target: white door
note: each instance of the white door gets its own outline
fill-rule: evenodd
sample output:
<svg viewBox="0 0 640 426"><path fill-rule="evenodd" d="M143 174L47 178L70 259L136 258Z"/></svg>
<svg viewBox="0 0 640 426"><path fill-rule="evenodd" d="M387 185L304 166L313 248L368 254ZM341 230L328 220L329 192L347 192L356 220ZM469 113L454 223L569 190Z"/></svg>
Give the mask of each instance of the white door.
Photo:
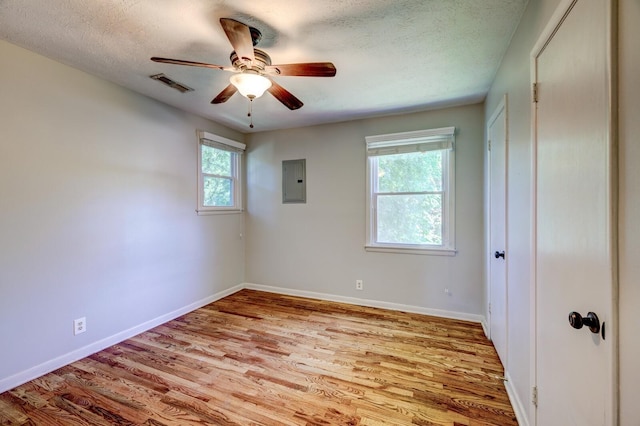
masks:
<svg viewBox="0 0 640 426"><path fill-rule="evenodd" d="M615 252L614 215L615 181L613 177L615 152L612 148L611 123L610 37L611 3L607 0L563 1L551 25L533 52L537 86L535 193L535 290L535 349L537 397L536 424L540 426L565 426L614 425L616 420L615 402L613 389L617 379L614 368L615 352L614 307L613 303ZM578 330L570 327L568 316L574 311L585 317L589 311L596 313L602 326L599 331L593 332L586 326Z"/></svg>
<svg viewBox="0 0 640 426"><path fill-rule="evenodd" d="M507 277L506 228L507 224L506 207L506 170L507 126L506 95L488 122L487 131L489 154L489 299L490 337L503 364L506 369L507 361Z"/></svg>

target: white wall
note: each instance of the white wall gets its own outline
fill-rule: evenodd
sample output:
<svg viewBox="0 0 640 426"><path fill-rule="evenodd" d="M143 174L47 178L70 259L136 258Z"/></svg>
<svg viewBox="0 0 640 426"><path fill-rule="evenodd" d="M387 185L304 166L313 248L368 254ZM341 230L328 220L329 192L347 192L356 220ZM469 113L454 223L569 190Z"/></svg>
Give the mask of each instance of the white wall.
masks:
<svg viewBox="0 0 640 426"><path fill-rule="evenodd" d="M637 400L640 393L640 339L638 329L640 322L638 311L640 304L640 227L638 221L640 217L640 54L638 43L640 39L640 1L622 0L619 4L619 130L620 152L619 175L620 179L619 266L620 270L619 287L620 389L620 426L636 426L640 421L640 405Z"/></svg>
<svg viewBox="0 0 640 426"><path fill-rule="evenodd" d="M100 341L214 295L244 281L244 248L240 236L243 215L196 216L196 128L241 141L244 136L207 120L200 119L0 40L0 121L0 381L0 392L66 359L69 353L80 354L86 345L100 346ZM74 337L72 333L73 318L86 316L88 332ZM170 90L159 85L157 90Z"/></svg>
<svg viewBox="0 0 640 426"><path fill-rule="evenodd" d="M508 386L515 392L516 403L523 412L524 418L528 417L531 384L530 377L530 279L530 258L531 240L530 236L531 212L531 108L530 53L540 33L555 10L559 0L530 1L507 51L485 102L485 123L489 118L504 95L508 94L508 169L507 173L508 199L507 211L508 217L507 242L508 252L508 332L507 365L510 382Z"/></svg>
<svg viewBox="0 0 640 426"><path fill-rule="evenodd" d="M482 157L483 123L483 106L479 104L470 106L282 131L259 133L248 136L247 177L248 186L246 259L246 278L248 282L294 290L371 300L445 311L477 315L481 313L484 300L482 279L483 263ZM456 246L459 253L454 257L365 252L365 136L433 128L456 126ZM307 176L307 204L281 204L281 161L306 158ZM364 279L364 291L355 290L355 279ZM452 292L449 296L443 291L446 287Z"/></svg>

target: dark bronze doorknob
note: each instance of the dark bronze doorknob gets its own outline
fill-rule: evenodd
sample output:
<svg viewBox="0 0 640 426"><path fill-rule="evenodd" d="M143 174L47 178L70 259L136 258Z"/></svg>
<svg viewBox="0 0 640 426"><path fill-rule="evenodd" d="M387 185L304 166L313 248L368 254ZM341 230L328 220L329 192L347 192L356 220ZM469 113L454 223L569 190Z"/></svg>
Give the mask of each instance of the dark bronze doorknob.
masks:
<svg viewBox="0 0 640 426"><path fill-rule="evenodd" d="M583 317L579 313L574 311L569 314L569 322L572 327L576 329L580 329L584 326L588 327L592 333L596 334L600 332L600 322L596 314L592 312L588 312L587 316Z"/></svg>
<svg viewBox="0 0 640 426"><path fill-rule="evenodd" d="M505 251L499 252L500 251L495 251L494 256L497 259L501 257L504 259L505 257Z"/></svg>

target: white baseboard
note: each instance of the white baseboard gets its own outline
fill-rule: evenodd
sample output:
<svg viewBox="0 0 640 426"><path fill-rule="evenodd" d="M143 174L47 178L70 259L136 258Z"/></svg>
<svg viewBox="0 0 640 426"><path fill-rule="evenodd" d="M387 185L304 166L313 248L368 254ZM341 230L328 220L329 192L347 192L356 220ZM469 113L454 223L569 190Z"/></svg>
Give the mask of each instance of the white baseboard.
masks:
<svg viewBox="0 0 640 426"><path fill-rule="evenodd" d="M297 296L329 301L408 312L480 323L486 331L484 317L479 315L400 304L367 299L356 298L315 292L298 290L248 283L243 283L220 292L131 328L118 333L18 373L6 378L0 379L0 393L4 392L29 381L121 342L208 304L246 288L256 290L286 295Z"/></svg>
<svg viewBox="0 0 640 426"><path fill-rule="evenodd" d="M374 300L357 298L307 291L249 283L244 283L244 288L286 295L304 297L322 300L345 303L362 306L381 308L393 310L434 316L480 323L484 323L484 317L480 315L451 311L427 308L416 306L393 303Z"/></svg>
<svg viewBox="0 0 640 426"><path fill-rule="evenodd" d="M244 285L240 284L212 295L188 305L148 321L139 325L115 334L53 359L6 378L0 379L0 393L4 392L43 375L121 342L192 311L243 289Z"/></svg>
<svg viewBox="0 0 640 426"><path fill-rule="evenodd" d="M521 399L519 397L514 387L513 382L508 371L505 371L505 387L510 401L515 413L519 426L529 426L528 418Z"/></svg>
<svg viewBox="0 0 640 426"><path fill-rule="evenodd" d="M485 335L488 339L490 338L489 329L487 322L485 317L483 317L481 321L481 324Z"/></svg>

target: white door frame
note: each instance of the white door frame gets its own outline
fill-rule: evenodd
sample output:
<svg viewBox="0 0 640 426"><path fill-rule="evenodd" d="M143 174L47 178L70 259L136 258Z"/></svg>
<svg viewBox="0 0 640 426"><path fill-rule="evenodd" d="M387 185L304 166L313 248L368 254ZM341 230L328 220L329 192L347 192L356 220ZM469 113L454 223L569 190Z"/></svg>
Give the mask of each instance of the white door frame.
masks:
<svg viewBox="0 0 640 426"><path fill-rule="evenodd" d="M505 207L504 215L505 219L505 226L504 233L505 245L503 249L507 254L507 258L504 259L505 265L505 286L508 289L508 211L508 196L507 192L508 184L508 142L509 138L508 125L508 97L506 93L497 106L486 124L486 128L487 140L489 140L489 129L503 110L505 117L505 143L504 150L505 156L504 163L505 195L504 193ZM492 224L491 213L492 209L491 204L491 170L492 166L491 159L490 147L487 147L487 168L488 172L486 177L487 191L487 203L486 228L488 231L486 241L486 263L487 303L490 304L492 299L491 272L491 264L493 256L493 249L491 246ZM508 327L504 330L505 336L505 355L504 366L505 374L507 370L508 348ZM487 337L491 340L493 331L491 327L491 310L487 308ZM508 290L505 296L506 327L508 323Z"/></svg>
<svg viewBox="0 0 640 426"><path fill-rule="evenodd" d="M537 350L536 327L537 321L536 254L537 246L536 239L537 185L537 110L534 97L535 93L534 84L537 80L536 60L551 39L569 11L578 0L560 0L559 4L535 44L530 54L531 120L531 184L530 188L531 212L530 237L531 241L530 274L530 380L532 388L529 410L529 425L537 425L537 414L533 391L537 384ZM617 0L607 0L607 68L610 80L609 101L609 137L615 147L617 147L617 114L615 106L617 105L617 77L615 63L617 24ZM609 425L618 425L618 331L618 295L617 264L614 264L613 272L611 309L612 315L608 325L608 338L613 339L612 346L611 363L608 367L611 377L609 394L612 400L608 401L610 417ZM611 149L610 168L612 187L611 235L617 242L617 169L617 149ZM617 247L613 246L612 252L616 257Z"/></svg>

